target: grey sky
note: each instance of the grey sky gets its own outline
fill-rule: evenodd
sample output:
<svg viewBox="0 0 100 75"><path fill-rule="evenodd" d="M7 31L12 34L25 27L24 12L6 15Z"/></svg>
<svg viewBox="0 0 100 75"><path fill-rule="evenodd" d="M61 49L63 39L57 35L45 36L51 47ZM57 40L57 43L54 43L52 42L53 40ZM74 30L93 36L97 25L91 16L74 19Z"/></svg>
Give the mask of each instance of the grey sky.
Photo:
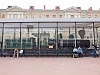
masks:
<svg viewBox="0 0 100 75"><path fill-rule="evenodd" d="M9 6L12 5L10 6L15 6L15 5L20 7L24 9L29 9L29 6L34 6L35 9L43 9L44 5L46 5L46 9L55 9L55 6L60 6L61 9L65 9L69 7L74 6L76 7L79 6L84 10L85 9L86 10L90 7L94 8L92 9L94 10L98 10L100 7L100 0L0 0L0 9L6 9L8 5Z"/></svg>

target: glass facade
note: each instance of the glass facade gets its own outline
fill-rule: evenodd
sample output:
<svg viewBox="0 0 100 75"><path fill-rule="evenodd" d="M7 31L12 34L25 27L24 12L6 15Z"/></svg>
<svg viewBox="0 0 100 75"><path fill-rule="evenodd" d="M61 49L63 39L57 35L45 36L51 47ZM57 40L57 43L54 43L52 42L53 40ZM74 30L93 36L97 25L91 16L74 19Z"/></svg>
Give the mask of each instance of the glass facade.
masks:
<svg viewBox="0 0 100 75"><path fill-rule="evenodd" d="M21 26L21 49L34 49L38 48L38 23L22 23Z"/></svg>
<svg viewBox="0 0 100 75"><path fill-rule="evenodd" d="M52 23L38 22L40 23L36 22L38 23L0 23L0 41L1 43L0 48L1 50L12 49L18 48L19 49L23 49L40 50L52 50L52 49L56 50L60 50L70 48L76 47L80 46L88 48L92 48L92 45L95 44L99 46L100 44L100 23L75 23L77 22L71 23L66 23L60 22L62 23L55 22L57 23Z"/></svg>
<svg viewBox="0 0 100 75"><path fill-rule="evenodd" d="M20 23L4 23L3 34L3 49L7 49L20 48Z"/></svg>
<svg viewBox="0 0 100 75"><path fill-rule="evenodd" d="M0 23L0 48L1 50L3 45L1 44L3 44L2 39L3 41L3 23Z"/></svg>

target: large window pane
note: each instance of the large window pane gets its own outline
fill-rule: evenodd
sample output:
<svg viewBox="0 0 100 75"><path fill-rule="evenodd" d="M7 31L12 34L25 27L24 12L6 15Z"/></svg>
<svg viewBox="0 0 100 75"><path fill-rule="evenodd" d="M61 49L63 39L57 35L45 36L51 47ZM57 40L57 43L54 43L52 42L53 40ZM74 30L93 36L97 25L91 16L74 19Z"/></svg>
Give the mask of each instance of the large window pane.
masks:
<svg viewBox="0 0 100 75"><path fill-rule="evenodd" d="M75 34L75 23L58 23L58 36L59 44L58 45L59 49L65 49L67 50L68 48L73 48L75 45L75 37L76 39ZM66 49L66 48L67 48L67 49Z"/></svg>
<svg viewBox="0 0 100 75"><path fill-rule="evenodd" d="M51 49L57 49L57 23L39 23L39 28L40 26L39 31L39 36L40 42L39 40L40 44L40 49L43 50L48 49L46 50Z"/></svg>
<svg viewBox="0 0 100 75"><path fill-rule="evenodd" d="M4 44L4 48L8 49L19 48L20 48L20 24L18 23L4 23L4 35L3 40Z"/></svg>
<svg viewBox="0 0 100 75"><path fill-rule="evenodd" d="M81 40L76 42L79 44L77 45L83 47L88 48L92 47L93 43L93 23L76 23L77 31L77 40Z"/></svg>
<svg viewBox="0 0 100 75"><path fill-rule="evenodd" d="M24 49L38 49L38 23L22 23L21 28L21 42L22 40L21 44L21 48Z"/></svg>
<svg viewBox="0 0 100 75"><path fill-rule="evenodd" d="M95 46L96 44L99 50L100 48L100 23L94 23L94 27L95 35Z"/></svg>

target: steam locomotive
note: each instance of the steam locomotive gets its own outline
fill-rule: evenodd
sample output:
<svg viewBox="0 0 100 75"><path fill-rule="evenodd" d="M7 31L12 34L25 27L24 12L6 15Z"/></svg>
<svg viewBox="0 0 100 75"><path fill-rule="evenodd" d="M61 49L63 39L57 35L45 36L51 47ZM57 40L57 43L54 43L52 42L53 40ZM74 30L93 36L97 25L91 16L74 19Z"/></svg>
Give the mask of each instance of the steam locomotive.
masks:
<svg viewBox="0 0 100 75"><path fill-rule="evenodd" d="M75 47L75 43L76 43L76 47L82 46L81 47L89 48L90 46L90 40L75 40L77 41L73 40L69 40L59 39L58 42L58 47L66 47L71 48L69 47L74 48ZM55 48L57 40L53 39L49 39L48 43L49 45L53 45Z"/></svg>

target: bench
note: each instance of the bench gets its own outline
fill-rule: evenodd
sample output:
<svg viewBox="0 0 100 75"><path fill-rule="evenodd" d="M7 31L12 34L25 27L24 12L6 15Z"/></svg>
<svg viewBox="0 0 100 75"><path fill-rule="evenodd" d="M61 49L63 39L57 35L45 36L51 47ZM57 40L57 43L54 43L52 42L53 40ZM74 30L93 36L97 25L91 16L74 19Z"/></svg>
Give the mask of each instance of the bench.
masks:
<svg viewBox="0 0 100 75"><path fill-rule="evenodd" d="M38 57L39 53L39 51L37 50L25 50L24 54L22 56L28 57L29 56L34 56Z"/></svg>

